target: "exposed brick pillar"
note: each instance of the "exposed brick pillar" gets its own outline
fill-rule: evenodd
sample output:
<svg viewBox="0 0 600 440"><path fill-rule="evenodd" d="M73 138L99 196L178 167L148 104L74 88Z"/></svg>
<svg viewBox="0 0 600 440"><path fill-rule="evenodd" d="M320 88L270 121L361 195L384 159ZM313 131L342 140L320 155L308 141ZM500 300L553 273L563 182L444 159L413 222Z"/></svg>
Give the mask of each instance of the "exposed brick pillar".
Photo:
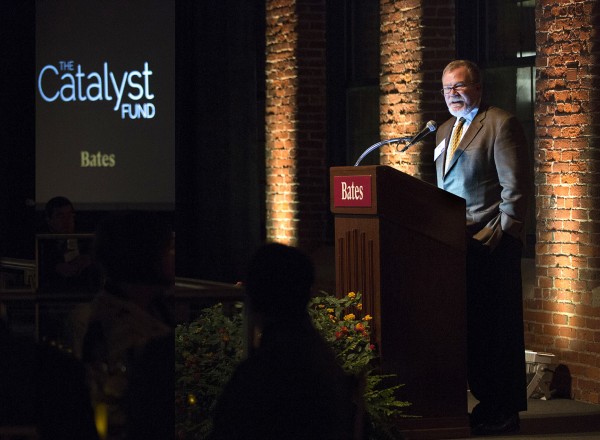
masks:
<svg viewBox="0 0 600 440"><path fill-rule="evenodd" d="M325 19L325 0L266 0L266 182L267 238L271 241L277 241L310 249L323 242L328 210L328 171L326 167Z"/></svg>
<svg viewBox="0 0 600 440"><path fill-rule="evenodd" d="M536 285L533 298L525 301L526 340L528 347L555 353L559 362L567 366L572 376L572 395L576 399L600 404L600 180L598 176L600 160L599 138L600 116L598 80L598 46L600 42L597 32L600 4L597 0L575 1L537 0L536 5L537 77L536 90L536 147L535 156L537 231L536 262Z"/></svg>
<svg viewBox="0 0 600 440"><path fill-rule="evenodd" d="M454 23L454 1L450 0L431 2L423 0L380 0L381 16L381 28L380 131L382 139L411 136L419 132L428 120L435 120L439 124L449 117L442 96L438 91L441 87L441 73L446 64L455 57ZM381 163L392 165L406 173L435 184L435 172L433 164L433 152L435 137L431 135L424 141L416 145L406 152L401 154L397 152L395 146L382 147Z"/></svg>

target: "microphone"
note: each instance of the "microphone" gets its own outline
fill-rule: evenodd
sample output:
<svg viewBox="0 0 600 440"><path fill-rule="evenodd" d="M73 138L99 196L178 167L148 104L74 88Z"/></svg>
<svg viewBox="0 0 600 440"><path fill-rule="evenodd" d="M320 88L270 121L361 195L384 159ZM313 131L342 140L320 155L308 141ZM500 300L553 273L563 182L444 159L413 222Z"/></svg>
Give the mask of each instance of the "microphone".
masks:
<svg viewBox="0 0 600 440"><path fill-rule="evenodd" d="M430 120L422 130L410 140L410 142L400 151L402 152L406 151L409 147L416 143L420 141L430 133L435 131L437 128L437 124L434 120Z"/></svg>

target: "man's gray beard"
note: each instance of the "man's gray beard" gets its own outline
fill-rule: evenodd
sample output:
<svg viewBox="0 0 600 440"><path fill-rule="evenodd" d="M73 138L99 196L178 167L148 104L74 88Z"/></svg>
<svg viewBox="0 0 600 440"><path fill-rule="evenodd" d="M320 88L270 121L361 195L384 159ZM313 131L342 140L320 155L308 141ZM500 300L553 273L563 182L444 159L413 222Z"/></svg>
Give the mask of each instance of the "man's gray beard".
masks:
<svg viewBox="0 0 600 440"><path fill-rule="evenodd" d="M460 112L456 112L451 110L449 106L447 106L450 114L455 117L458 118L468 115L473 109L481 105L481 98L479 98L476 103L468 107L463 108Z"/></svg>
<svg viewBox="0 0 600 440"><path fill-rule="evenodd" d="M448 109L451 115L452 115L458 118L465 116L470 113L473 109L475 107L465 107L465 108L458 112L454 111L449 108Z"/></svg>

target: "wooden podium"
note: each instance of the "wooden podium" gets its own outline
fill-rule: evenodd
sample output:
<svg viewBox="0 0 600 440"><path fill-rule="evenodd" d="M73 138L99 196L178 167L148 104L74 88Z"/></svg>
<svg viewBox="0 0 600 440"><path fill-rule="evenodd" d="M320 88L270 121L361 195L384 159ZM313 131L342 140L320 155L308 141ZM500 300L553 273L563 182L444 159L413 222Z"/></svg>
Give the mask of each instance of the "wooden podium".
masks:
<svg viewBox="0 0 600 440"><path fill-rule="evenodd" d="M412 438L457 438L469 436L466 365L466 342L465 203L463 199L388 166L362 166L358 167L334 167L330 169L331 210L335 215L336 294L341 297L351 291L360 291L363 296L363 310L373 316L372 325L384 372L396 374L400 383L399 398L413 403L403 412L418 418L401 418L398 426Z"/></svg>

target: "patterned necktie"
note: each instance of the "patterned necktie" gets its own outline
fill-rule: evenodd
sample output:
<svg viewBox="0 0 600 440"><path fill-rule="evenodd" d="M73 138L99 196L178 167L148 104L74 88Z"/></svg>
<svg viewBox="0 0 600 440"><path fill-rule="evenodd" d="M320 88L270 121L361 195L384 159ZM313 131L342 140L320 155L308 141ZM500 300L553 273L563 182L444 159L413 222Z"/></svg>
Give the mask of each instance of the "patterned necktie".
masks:
<svg viewBox="0 0 600 440"><path fill-rule="evenodd" d="M461 117L457 125L454 130L450 141L448 150L446 156L446 169L450 162L452 157L460 142L462 134L463 127L465 122L466 121L464 117Z"/></svg>

